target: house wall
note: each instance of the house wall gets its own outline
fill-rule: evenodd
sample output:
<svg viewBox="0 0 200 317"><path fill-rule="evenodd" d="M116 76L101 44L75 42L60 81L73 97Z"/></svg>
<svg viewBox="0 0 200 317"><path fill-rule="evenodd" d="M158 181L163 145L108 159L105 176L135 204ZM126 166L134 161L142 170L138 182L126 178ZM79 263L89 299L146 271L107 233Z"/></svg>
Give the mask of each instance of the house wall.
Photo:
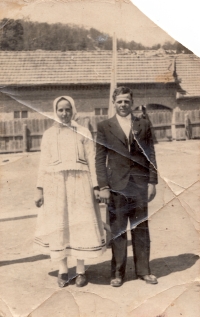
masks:
<svg viewBox="0 0 200 317"><path fill-rule="evenodd" d="M0 119L1 121L12 120L14 117L14 111L29 111L33 112L33 110L32 110L20 103L15 100L5 93L0 92Z"/></svg>
<svg viewBox="0 0 200 317"><path fill-rule="evenodd" d="M191 98L189 99L185 99L187 100L182 99L178 99L177 101L177 105L180 110L193 110L200 109L200 98L196 98L196 99Z"/></svg>
<svg viewBox="0 0 200 317"><path fill-rule="evenodd" d="M98 86L92 85L90 86L69 86L25 87L1 89L0 96L0 112L1 120L12 120L14 117L14 111L28 111L28 118L40 118L44 116L52 116L52 108L53 100L59 96L64 95L68 95L74 98L77 110L80 113L89 115L93 114L95 108L107 108L109 104L109 85ZM187 101L183 100L176 100L176 89L175 85L158 85L154 84L148 85L139 84L135 85L128 85L133 90L134 102L134 107L137 107L141 105L152 104L156 104L165 106L173 110L175 107L179 106L181 110L194 109L199 109L200 105L200 99Z"/></svg>
<svg viewBox="0 0 200 317"><path fill-rule="evenodd" d="M5 89L0 94L0 111L5 113L9 113L18 110L26 110L28 109L30 113L34 111L41 112L52 112L53 108L53 100L58 97L63 95L68 95L74 98L76 106L78 112L93 112L95 107L98 108L103 108L108 107L109 93L108 88L101 87L95 88L91 87L89 90L87 87L82 87L77 89L69 87L49 87L18 88L18 89L11 88Z"/></svg>
<svg viewBox="0 0 200 317"><path fill-rule="evenodd" d="M143 105L152 104L156 104L165 106L171 109L173 109L177 106L176 99L176 87L175 85L171 85L151 84L147 84L145 85L130 85L130 87L133 91L134 101L134 106L137 107Z"/></svg>

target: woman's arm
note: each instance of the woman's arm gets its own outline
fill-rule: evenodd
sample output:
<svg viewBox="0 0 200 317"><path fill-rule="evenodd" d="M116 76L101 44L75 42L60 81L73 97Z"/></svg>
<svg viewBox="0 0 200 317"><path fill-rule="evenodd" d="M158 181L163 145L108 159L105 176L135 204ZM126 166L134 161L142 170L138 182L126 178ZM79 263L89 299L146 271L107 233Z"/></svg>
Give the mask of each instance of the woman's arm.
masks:
<svg viewBox="0 0 200 317"><path fill-rule="evenodd" d="M46 166L48 161L49 161L50 152L49 151L49 146L48 137L47 133L44 133L43 136L41 144L41 150L39 168L37 182L36 186L35 199L35 203L37 207L41 207L44 201L43 196L43 183L44 179L45 167Z"/></svg>
<svg viewBox="0 0 200 317"><path fill-rule="evenodd" d="M95 149L94 142L92 138L92 136L89 130L87 128L86 131L84 134L84 138L83 142L84 148L85 157L88 164L89 169L92 181L93 187L97 187L98 186L96 174L95 165Z"/></svg>

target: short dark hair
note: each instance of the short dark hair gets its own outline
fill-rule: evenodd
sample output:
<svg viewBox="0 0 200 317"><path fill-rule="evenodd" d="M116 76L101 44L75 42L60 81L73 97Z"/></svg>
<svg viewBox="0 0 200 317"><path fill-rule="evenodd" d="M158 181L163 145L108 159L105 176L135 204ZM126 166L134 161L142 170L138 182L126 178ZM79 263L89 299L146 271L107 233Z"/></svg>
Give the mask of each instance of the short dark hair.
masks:
<svg viewBox="0 0 200 317"><path fill-rule="evenodd" d="M113 101L115 101L117 96L123 94L130 94L132 100L133 98L133 94L132 90L128 87L122 86L118 87L114 90L112 97L113 99Z"/></svg>

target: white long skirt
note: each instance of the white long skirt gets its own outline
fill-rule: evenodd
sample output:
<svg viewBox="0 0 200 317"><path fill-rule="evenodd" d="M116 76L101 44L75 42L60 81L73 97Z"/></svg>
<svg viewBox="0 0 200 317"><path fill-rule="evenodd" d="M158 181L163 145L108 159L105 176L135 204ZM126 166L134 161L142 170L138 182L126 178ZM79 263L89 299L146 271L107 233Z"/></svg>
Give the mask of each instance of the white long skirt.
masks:
<svg viewBox="0 0 200 317"><path fill-rule="evenodd" d="M70 170L53 173L47 173L45 176L43 189L44 195L44 205L39 209L37 223L36 232L34 241L35 249L43 254L50 254L52 260L61 260L69 256L73 256L80 259L94 258L101 255L106 249L104 231L98 204L95 199L91 182L89 172L83 171Z"/></svg>

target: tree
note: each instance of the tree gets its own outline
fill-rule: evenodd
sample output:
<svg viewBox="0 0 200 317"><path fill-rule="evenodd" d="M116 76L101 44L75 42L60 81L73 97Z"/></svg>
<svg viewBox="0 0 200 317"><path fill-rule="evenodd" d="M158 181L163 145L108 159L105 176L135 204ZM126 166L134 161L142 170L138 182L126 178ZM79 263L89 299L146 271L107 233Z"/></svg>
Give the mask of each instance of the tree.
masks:
<svg viewBox="0 0 200 317"><path fill-rule="evenodd" d="M173 43L169 41L166 41L162 46L163 49L166 50L176 50L176 46L177 46L176 42Z"/></svg>
<svg viewBox="0 0 200 317"><path fill-rule="evenodd" d="M34 22L27 20L4 19L0 21L0 50L15 50L13 51L21 50L30 51L39 49L44 50L56 50L60 51L79 50L112 50L112 37L108 34L103 33L94 28L86 29L80 26L57 23L53 24ZM170 41L166 41L163 45L159 44L154 45L151 47L146 46L133 40L128 42L122 39L117 39L117 48L123 50L127 49L131 51L136 50L157 50L160 48L167 50L177 50L177 53L193 53L178 42L171 43Z"/></svg>
<svg viewBox="0 0 200 317"><path fill-rule="evenodd" d="M3 19L1 22L1 30L2 28L1 40L0 44L1 50L23 50L23 36L24 32L23 27L19 20L7 19Z"/></svg>
<svg viewBox="0 0 200 317"><path fill-rule="evenodd" d="M177 54L183 53L186 54L193 54L193 52L191 51L183 45L181 43L177 42L176 43L176 48L177 46L176 51Z"/></svg>
<svg viewBox="0 0 200 317"><path fill-rule="evenodd" d="M155 44L157 45L154 45L150 48L153 50L157 50L161 48L161 45L159 44Z"/></svg>

